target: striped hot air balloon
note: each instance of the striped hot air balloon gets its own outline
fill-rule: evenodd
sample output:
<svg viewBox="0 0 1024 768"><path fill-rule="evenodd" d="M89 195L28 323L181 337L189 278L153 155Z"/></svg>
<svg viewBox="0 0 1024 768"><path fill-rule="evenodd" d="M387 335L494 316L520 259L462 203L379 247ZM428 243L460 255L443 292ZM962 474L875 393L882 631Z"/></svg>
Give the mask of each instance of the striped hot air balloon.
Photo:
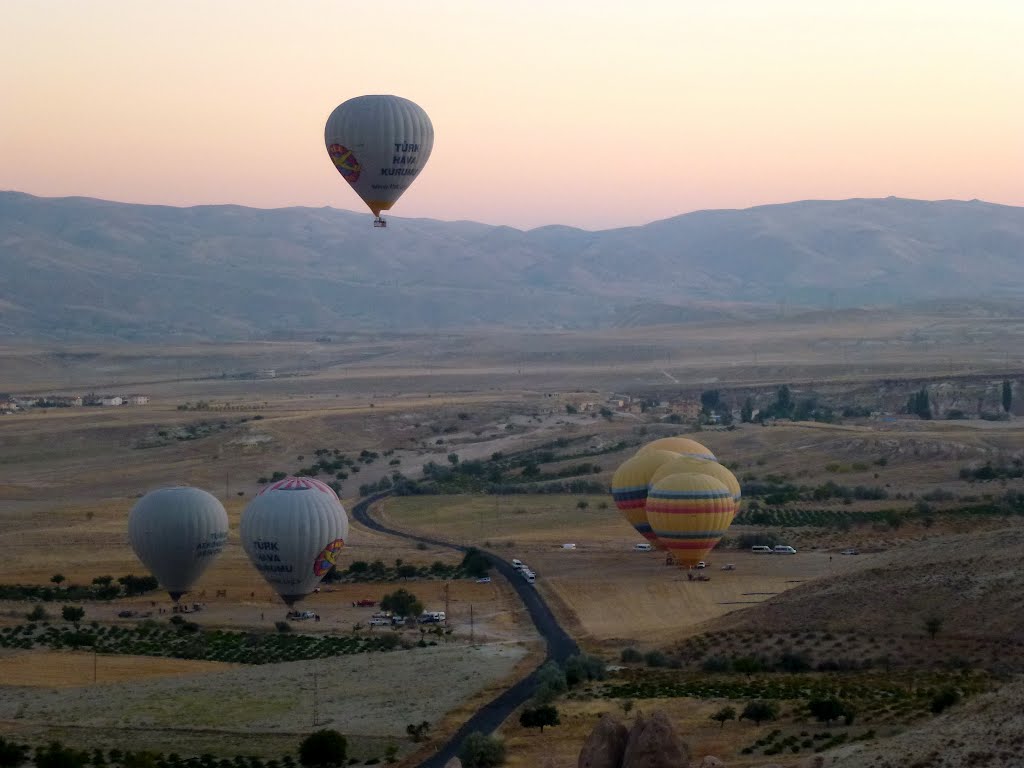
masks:
<svg viewBox="0 0 1024 768"><path fill-rule="evenodd" d="M612 496L616 506L626 519L641 535L655 546L660 546L648 523L645 508L650 480L654 473L664 464L678 458L679 454L669 451L653 450L641 455L636 455L622 463L613 475L612 484Z"/></svg>
<svg viewBox="0 0 1024 768"><path fill-rule="evenodd" d="M726 467L714 461L687 456L681 456L679 458L661 465L652 477L650 483L653 484L672 474L685 473L693 473L706 474L721 480L729 490L738 507L741 496L741 486L734 474Z"/></svg>
<svg viewBox="0 0 1024 768"><path fill-rule="evenodd" d="M651 486L648 492L646 514L653 533L672 555L676 563L683 567L691 567L703 559L717 544L726 531L734 515L736 504L729 490L721 480L706 474L679 473L667 476Z"/></svg>
<svg viewBox="0 0 1024 768"><path fill-rule="evenodd" d="M656 439L642 447L637 453L642 454L652 450L668 450L682 455L717 461L716 457L707 447L692 439L680 436L675 436Z"/></svg>

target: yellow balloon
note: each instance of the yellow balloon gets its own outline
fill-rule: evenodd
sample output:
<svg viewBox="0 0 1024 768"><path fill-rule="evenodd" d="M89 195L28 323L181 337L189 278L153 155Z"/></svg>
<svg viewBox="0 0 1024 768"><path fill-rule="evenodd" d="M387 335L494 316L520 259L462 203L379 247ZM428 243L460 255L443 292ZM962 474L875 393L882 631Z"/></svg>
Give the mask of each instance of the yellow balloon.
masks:
<svg viewBox="0 0 1024 768"><path fill-rule="evenodd" d="M670 475L681 473L693 473L706 474L721 480L729 490L735 502L739 503L741 495L740 483L732 472L724 466L716 462L689 456L680 456L679 458L661 465L651 478L650 483L651 485Z"/></svg>
<svg viewBox="0 0 1024 768"><path fill-rule="evenodd" d="M680 436L657 439L643 446L637 453L642 454L651 450L665 450L672 451L681 455L707 459L713 461L717 461L716 457L707 447L692 439Z"/></svg>
<svg viewBox="0 0 1024 768"><path fill-rule="evenodd" d="M646 507L647 517L653 533L672 555L676 563L683 567L690 567L702 560L715 547L730 525L737 506L729 490L723 482L709 475L693 473L680 473L667 476L650 487Z"/></svg>
<svg viewBox="0 0 1024 768"><path fill-rule="evenodd" d="M661 466L681 457L677 453L661 450L653 450L641 455L633 456L622 463L613 475L611 487L614 503L629 523L646 539L658 548L661 548L648 523L645 511L648 489L651 478Z"/></svg>

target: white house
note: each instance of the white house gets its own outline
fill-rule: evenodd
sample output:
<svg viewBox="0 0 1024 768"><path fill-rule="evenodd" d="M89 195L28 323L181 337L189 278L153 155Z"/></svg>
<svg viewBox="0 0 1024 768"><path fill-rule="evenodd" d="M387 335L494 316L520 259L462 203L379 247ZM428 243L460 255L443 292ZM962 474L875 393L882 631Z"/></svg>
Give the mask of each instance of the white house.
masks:
<svg viewBox="0 0 1024 768"><path fill-rule="evenodd" d="M143 405L148 404L149 400L149 396L134 394L127 397L127 403L130 405Z"/></svg>
<svg viewBox="0 0 1024 768"><path fill-rule="evenodd" d="M103 406L120 406L124 403L122 397L118 396L114 396L112 397L105 397L101 398L100 404Z"/></svg>

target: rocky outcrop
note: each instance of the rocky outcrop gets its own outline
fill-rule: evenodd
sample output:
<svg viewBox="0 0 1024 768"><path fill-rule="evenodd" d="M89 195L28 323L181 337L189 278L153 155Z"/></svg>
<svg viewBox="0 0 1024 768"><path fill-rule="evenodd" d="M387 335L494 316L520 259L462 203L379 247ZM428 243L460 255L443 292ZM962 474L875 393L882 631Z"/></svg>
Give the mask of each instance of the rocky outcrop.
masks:
<svg viewBox="0 0 1024 768"><path fill-rule="evenodd" d="M704 757L697 768L725 768L725 763L720 759L714 756L709 755Z"/></svg>
<svg viewBox="0 0 1024 768"><path fill-rule="evenodd" d="M689 750L680 739L665 713L656 711L646 718L638 716L630 732L621 768L686 768L689 764Z"/></svg>
<svg viewBox="0 0 1024 768"><path fill-rule="evenodd" d="M622 768L622 763L629 735L627 728L616 718L609 714L603 714L586 740L580 753L578 761L578 768Z"/></svg>

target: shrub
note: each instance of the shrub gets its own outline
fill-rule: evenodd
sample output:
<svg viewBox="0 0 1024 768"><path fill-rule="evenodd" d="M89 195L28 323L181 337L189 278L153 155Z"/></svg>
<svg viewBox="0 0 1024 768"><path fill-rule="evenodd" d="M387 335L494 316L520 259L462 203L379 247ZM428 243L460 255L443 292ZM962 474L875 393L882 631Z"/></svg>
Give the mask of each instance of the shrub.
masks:
<svg viewBox="0 0 1024 768"><path fill-rule="evenodd" d="M458 756L464 768L495 768L503 764L505 759L505 747L503 741L498 738L486 735L479 732L474 732L467 737L459 751Z"/></svg>
<svg viewBox="0 0 1024 768"><path fill-rule="evenodd" d="M302 765L308 768L325 768L344 765L347 755L347 741L344 736L337 731L328 728L312 733L301 742L299 750L299 759Z"/></svg>
<svg viewBox="0 0 1024 768"><path fill-rule="evenodd" d="M954 688L947 687L938 692L932 699L930 704L930 708L933 713L938 714L959 702L961 697L960 692Z"/></svg>
<svg viewBox="0 0 1024 768"><path fill-rule="evenodd" d="M644 654L644 660L648 667L664 667L668 665L668 657L660 651L655 650Z"/></svg>
<svg viewBox="0 0 1024 768"><path fill-rule="evenodd" d="M630 647L622 650L620 657L620 661L624 663L636 663L643 660L643 654L635 648Z"/></svg>

